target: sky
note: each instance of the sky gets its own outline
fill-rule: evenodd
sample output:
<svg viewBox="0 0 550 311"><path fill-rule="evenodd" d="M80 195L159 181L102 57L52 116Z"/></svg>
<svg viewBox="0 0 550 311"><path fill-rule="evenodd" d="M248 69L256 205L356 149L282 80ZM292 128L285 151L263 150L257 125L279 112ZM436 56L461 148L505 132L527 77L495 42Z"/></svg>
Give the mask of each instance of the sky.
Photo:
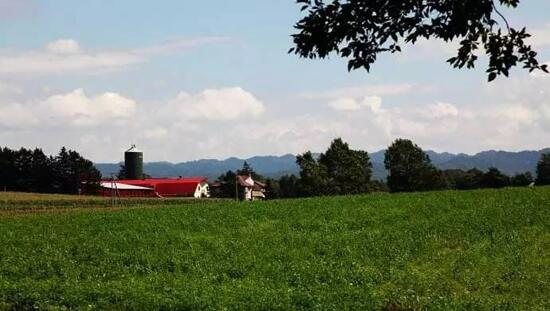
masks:
<svg viewBox="0 0 550 311"><path fill-rule="evenodd" d="M321 153L336 136L344 139L353 148L374 152L386 147L397 138L409 138L424 149L471 154L485 150L538 150L550 146L550 76L514 69L510 76L489 84L484 70L487 61L482 57L475 70L455 70L445 62L456 50L456 43L444 44L437 41L424 41L405 47L403 53L381 56L369 74L363 70L347 72L346 60L334 56L323 60L306 60L286 53L292 46L293 25L301 18L300 7L292 0L131 1L89 0L0 0L0 146L39 148L52 155L63 146L73 149L95 162L118 162L132 143L144 152L145 160L178 162L207 158L249 157L259 155L297 154L309 150ZM529 41L539 53L539 61L550 62L550 0L523 1L516 10L502 9L513 27L526 27L533 36Z"/></svg>

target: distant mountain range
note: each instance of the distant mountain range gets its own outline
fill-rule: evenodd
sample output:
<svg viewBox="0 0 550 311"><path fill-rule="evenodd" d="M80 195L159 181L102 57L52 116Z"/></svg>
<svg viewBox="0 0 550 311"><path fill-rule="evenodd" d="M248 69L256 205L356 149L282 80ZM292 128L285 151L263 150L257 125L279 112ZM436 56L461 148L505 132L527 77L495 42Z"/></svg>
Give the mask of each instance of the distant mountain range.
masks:
<svg viewBox="0 0 550 311"><path fill-rule="evenodd" d="M161 162L152 162L144 163L144 171L154 177L175 177L182 176L186 177L195 176L206 177L213 180L227 171L240 169L246 160L259 174L269 177L276 178L288 174L298 174L299 170L296 164L296 156L290 154L282 156L258 156L246 159L241 159L233 157L225 160L214 160L206 159L179 163ZM462 154L440 153L432 151L426 151L434 165L442 169L466 169L477 168L481 170L486 170L491 167L495 167L510 175L527 171L535 173L537 163L542 153L550 153L550 148L537 151L508 152L504 151L486 151L473 155ZM375 179L384 179L387 175L384 165L384 150L369 154L373 165L373 174ZM121 163L116 164L110 163L97 163L95 165L105 178L117 174Z"/></svg>

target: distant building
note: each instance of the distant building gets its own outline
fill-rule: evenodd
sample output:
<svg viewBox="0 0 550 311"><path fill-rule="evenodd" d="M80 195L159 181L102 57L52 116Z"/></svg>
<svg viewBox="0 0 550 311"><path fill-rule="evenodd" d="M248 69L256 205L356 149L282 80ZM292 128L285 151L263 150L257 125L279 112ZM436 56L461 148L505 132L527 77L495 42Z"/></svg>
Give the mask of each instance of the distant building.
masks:
<svg viewBox="0 0 550 311"><path fill-rule="evenodd" d="M237 183L239 190L239 197L242 199L247 201L264 200L266 199L265 193L266 185L260 182L253 180L252 176L244 175L237 175Z"/></svg>
<svg viewBox="0 0 550 311"><path fill-rule="evenodd" d="M117 196L124 197L184 197L205 198L210 197L208 182L206 178L179 178L177 179L150 179L128 180L118 180L114 181L108 180L103 180L100 184L99 194L105 196L111 196L114 192Z"/></svg>

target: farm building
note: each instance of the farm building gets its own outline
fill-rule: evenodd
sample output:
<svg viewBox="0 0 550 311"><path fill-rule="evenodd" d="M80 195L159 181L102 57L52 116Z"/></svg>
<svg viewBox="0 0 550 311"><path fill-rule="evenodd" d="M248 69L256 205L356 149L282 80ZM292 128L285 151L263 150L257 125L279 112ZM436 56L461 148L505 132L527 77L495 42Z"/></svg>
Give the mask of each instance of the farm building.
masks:
<svg viewBox="0 0 550 311"><path fill-rule="evenodd" d="M266 185L260 182L254 180L251 176L245 175L238 175L237 178L237 184L239 187L239 194L241 198L248 201L261 200L266 199L265 192Z"/></svg>
<svg viewBox="0 0 550 311"><path fill-rule="evenodd" d="M201 198L210 197L209 186L206 178L197 178L160 179L117 180L115 181L105 180L100 183L100 195L106 196L110 196L114 193L122 197L190 197Z"/></svg>

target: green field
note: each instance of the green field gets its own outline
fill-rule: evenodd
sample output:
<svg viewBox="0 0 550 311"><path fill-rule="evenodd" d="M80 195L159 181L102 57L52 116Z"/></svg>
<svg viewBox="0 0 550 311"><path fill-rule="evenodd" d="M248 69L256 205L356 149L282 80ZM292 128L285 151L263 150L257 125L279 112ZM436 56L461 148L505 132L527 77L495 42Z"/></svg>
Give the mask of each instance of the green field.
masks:
<svg viewBox="0 0 550 311"><path fill-rule="evenodd" d="M246 203L205 201L123 201L122 209L111 210L104 199L55 196L0 194L0 309L168 309L191 310L214 309L328 309L336 310L471 309L550 310L550 188L407 194L387 194Z"/></svg>

